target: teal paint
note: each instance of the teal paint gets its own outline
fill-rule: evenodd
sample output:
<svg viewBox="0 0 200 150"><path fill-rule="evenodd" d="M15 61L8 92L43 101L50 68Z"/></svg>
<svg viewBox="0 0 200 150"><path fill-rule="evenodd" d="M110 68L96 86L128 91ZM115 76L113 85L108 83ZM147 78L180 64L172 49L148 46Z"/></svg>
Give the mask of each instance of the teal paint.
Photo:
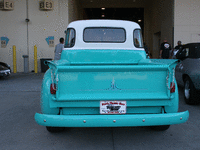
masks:
<svg viewBox="0 0 200 150"><path fill-rule="evenodd" d="M50 69L45 74L42 86L41 101L42 114L36 114L35 117L37 123L41 125L59 127L63 126L68 127L107 127L130 126L140 126L163 125L178 124L187 121L189 115L189 111L178 113L178 88L176 84L176 93L170 93L165 81L169 71L169 78L168 85L172 80L172 70L178 62L178 60L166 60L146 59L144 51L116 50L73 50L65 51L64 49L61 60L48 62ZM127 114L123 115L100 115L99 111L100 107L100 101L122 100L127 102ZM53 76L53 82L57 84L57 90L56 95L50 94L50 85L52 82L52 74ZM83 120L88 120L88 122L83 124ZM164 107L165 114L161 113ZM147 122L141 122L144 118ZM117 119L116 123L112 122ZM62 111L58 111L60 107ZM59 112L63 114L58 115Z"/></svg>
<svg viewBox="0 0 200 150"><path fill-rule="evenodd" d="M187 121L189 117L189 113L190 112L187 111L183 112L176 113L160 114L141 114L121 115L59 115L51 115L35 113L35 119L38 124L43 126L64 127L117 127L138 126L147 126L166 125L179 124ZM113 121L115 120L116 122Z"/></svg>
<svg viewBox="0 0 200 150"><path fill-rule="evenodd" d="M130 126L139 126L162 125L178 124L187 121L189 115L189 111L178 113L178 88L176 85L176 93L170 93L166 85L166 77L169 71L169 84L172 80L172 70L178 62L178 60L161 60L147 59L143 57L143 51L117 50L86 50L82 51L77 50L73 51L65 51L62 59L60 60L48 62L50 69L45 74L42 87L41 104L43 114L36 114L35 118L38 124L47 126L83 127L107 127ZM100 115L99 110L101 101L122 100L127 102L127 114L124 115ZM57 90L56 95L51 95L49 87L52 82L52 73L53 75L53 82L57 84ZM89 120L89 123L82 123L85 119ZM146 123L142 122L143 118L148 121ZM113 123L112 120L118 120L117 123ZM164 107L165 114L161 114ZM91 121L97 119L98 117L99 121ZM63 59L65 55L68 59ZM87 56L87 58L82 58L82 56ZM62 108L60 112L59 116L59 108ZM139 56L139 60L135 58ZM123 55L125 57L119 57ZM44 120L48 120L45 123Z"/></svg>
<svg viewBox="0 0 200 150"><path fill-rule="evenodd" d="M118 50L114 49L84 49L78 50L75 49L71 50L63 50L62 52L61 59L63 60L67 60L72 63L95 63L100 64L105 62L108 63L115 63L113 64L120 63L128 63L133 64L137 63L142 59L146 59L146 55L145 51L141 50L128 50L122 49Z"/></svg>
<svg viewBox="0 0 200 150"><path fill-rule="evenodd" d="M59 109L57 108L50 108L49 105L51 98L52 100L52 95L50 93L50 85L52 82L51 77L51 73L50 69L48 69L45 74L43 80L42 84L41 99L40 106L41 104L41 112L45 114L57 114L59 113Z"/></svg>

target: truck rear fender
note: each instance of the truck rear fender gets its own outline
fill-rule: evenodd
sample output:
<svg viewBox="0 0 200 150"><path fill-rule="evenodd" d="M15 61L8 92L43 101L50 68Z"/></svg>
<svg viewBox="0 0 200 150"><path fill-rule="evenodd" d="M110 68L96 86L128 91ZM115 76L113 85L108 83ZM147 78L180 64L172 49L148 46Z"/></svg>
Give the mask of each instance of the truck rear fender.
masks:
<svg viewBox="0 0 200 150"><path fill-rule="evenodd" d="M171 99L172 104L169 106L165 106L165 112L168 113L173 113L178 112L179 104L179 99L178 88L176 80L174 78L174 81L173 80L173 68L174 70L176 66L180 61L181 60L172 59L174 60L162 59L154 59L156 60L151 60L151 62L156 64L160 64L165 63L163 64L168 64L169 68L168 66L168 70L169 70L171 75L170 80L172 81L175 83L175 91L174 93L170 93L172 98ZM174 76L175 77L175 73Z"/></svg>
<svg viewBox="0 0 200 150"><path fill-rule="evenodd" d="M51 69L50 69L48 70L47 70L44 76L44 78L42 84L41 100L41 110L43 114L55 114L55 115L59 113L59 108L50 108L50 106L49 101L52 100L52 96L53 96L50 92L50 86L52 82L51 77Z"/></svg>
<svg viewBox="0 0 200 150"><path fill-rule="evenodd" d="M176 92L172 93L171 94L172 99L171 100L172 104L169 106L165 106L165 108L164 108L166 113L174 113L178 112L179 104L179 99L178 88L176 80L174 81L175 83L175 91Z"/></svg>

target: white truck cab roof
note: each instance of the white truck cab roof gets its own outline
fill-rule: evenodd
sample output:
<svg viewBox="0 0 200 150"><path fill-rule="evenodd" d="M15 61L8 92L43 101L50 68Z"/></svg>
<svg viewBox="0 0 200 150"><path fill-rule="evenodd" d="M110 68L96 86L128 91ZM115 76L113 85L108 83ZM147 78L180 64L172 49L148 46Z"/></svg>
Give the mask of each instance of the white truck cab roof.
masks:
<svg viewBox="0 0 200 150"><path fill-rule="evenodd" d="M68 25L66 33L65 46L64 50L81 49L117 49L136 50L144 50L143 46L141 30L140 26L137 23L129 21L115 20L79 20L81 21L76 21L72 22ZM136 44L134 39L139 40L140 45L138 47ZM73 43L70 47L69 44L67 47L67 43L68 45L73 38L74 45ZM105 37L100 37L102 35Z"/></svg>

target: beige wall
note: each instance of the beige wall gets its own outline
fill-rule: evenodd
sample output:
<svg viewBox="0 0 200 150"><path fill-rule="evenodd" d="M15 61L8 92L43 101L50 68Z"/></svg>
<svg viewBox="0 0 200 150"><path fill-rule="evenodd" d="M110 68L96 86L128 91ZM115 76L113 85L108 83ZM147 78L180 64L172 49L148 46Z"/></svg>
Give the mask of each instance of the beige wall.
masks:
<svg viewBox="0 0 200 150"><path fill-rule="evenodd" d="M39 8L39 0L35 1L29 1L29 8L28 6L30 22L28 27L29 37L29 71L34 70L34 45L36 45L38 49L38 68L40 72L40 59L43 58L54 58L54 53L55 47L51 47L50 48L45 39L49 36L54 36L54 45L58 44L59 42L60 37L64 37L65 36L64 31L66 30L68 23L68 2L64 0L60 0L54 1L54 9L51 11L40 11Z"/></svg>
<svg viewBox="0 0 200 150"><path fill-rule="evenodd" d="M69 23L73 21L83 19L83 11L79 1L77 0L68 0L68 4L69 6L68 11L69 9L68 13L69 19Z"/></svg>
<svg viewBox="0 0 200 150"><path fill-rule="evenodd" d="M178 40L181 40L183 44L189 43L192 42L200 42L200 14L199 10L200 6L200 1L198 0L175 0L175 4L174 27L174 43L176 44Z"/></svg>
<svg viewBox="0 0 200 150"><path fill-rule="evenodd" d="M120 0L93 0L93 4L88 0L54 0L54 9L51 11L43 11L39 10L39 0L28 0L28 8L26 4L27 0L14 0L14 10L10 11L0 11L1 20L0 21L1 28L0 33L0 37L8 37L9 41L6 48L0 48L0 61L10 64L13 70L12 51L12 46L16 44L17 52L17 72L23 72L23 60L22 55L29 55L29 71L34 70L33 49L35 44L38 48L38 69L40 72L40 58L54 58L54 47L49 47L45 39L49 36L54 36L55 45L59 42L59 38L64 36L64 32L66 29L69 22L76 20L83 19L84 8L98 8L102 7L119 8L144 7L144 40L150 48L154 58L158 57L160 43L161 43L165 37L172 45L176 44L178 40L182 40L183 44L191 42L200 42L200 12L199 14L200 0L150 0L146 1L142 0L133 2L132 0L124 0L122 4ZM25 20L27 17L27 7L28 9L28 17L30 20L27 27ZM173 26L174 28L174 35L173 32Z"/></svg>
<svg viewBox="0 0 200 150"><path fill-rule="evenodd" d="M144 7L144 40L150 48L155 58L158 52L158 36L155 36L155 33L161 32L160 38L167 37L171 43L172 37L173 17L173 0L151 0L147 1L141 0L140 1L124 0L123 3L119 0L93 0L92 4L89 0L54 0L54 9L51 11L43 11L39 10L39 0L16 0L14 4L15 6L13 11L0 11L1 18L0 21L1 24L0 37L6 36L10 39L8 44L6 48L0 48L1 53L0 57L0 61L10 64L13 70L12 53L12 46L16 44L17 50L17 72L23 72L23 60L22 55L29 55L29 71L34 70L34 45L36 45L38 49L38 69L40 72L40 58L54 58L54 47L49 47L45 39L49 36L54 36L54 41L55 45L59 42L59 38L64 36L64 32L66 29L69 22L76 20L83 19L84 8L98 8L102 7L119 8ZM27 17L27 11L29 20L28 27L25 20ZM191 35L193 39L198 35L196 34ZM178 6L178 10L182 11L182 7ZM178 21L176 27L178 26L180 21ZM27 8L26 2L28 2L28 6ZM178 16L178 11L175 15ZM179 34L183 34L180 31ZM198 26L195 27L198 29Z"/></svg>
<svg viewBox="0 0 200 150"><path fill-rule="evenodd" d="M161 18L161 41L165 40L163 39L165 38L167 39L169 43L173 46L173 36L174 20L174 0L163 0L165 1L161 1L161 15L162 13Z"/></svg>
<svg viewBox="0 0 200 150"><path fill-rule="evenodd" d="M38 71L40 71L40 58L54 58L54 53L55 47L49 47L45 39L49 36L54 36L54 41L55 45L59 43L59 38L65 36L64 31L66 30L68 23L68 0L54 0L54 9L50 11L43 11L39 10L39 0L28 0L28 6L25 0L15 0L14 3L14 11L0 11L0 17L1 15L0 24L1 24L0 37L6 36L10 39L6 48L0 48L0 60L7 63L11 65L13 71L12 50L12 46L16 44L17 54L17 72L24 72L23 60L22 55L29 55L29 71L34 70L34 45L36 45L38 49ZM27 7L28 9L28 17L30 20L27 27L25 20L27 17ZM27 35L28 32L28 37Z"/></svg>
<svg viewBox="0 0 200 150"><path fill-rule="evenodd" d="M173 20L174 12L174 0L152 0L152 4L147 8L151 10L150 11L151 25L149 33L150 37L150 47L152 48L151 51L154 58L158 58L159 54L159 46L165 38L167 39L169 43L173 46L173 30L174 24Z"/></svg>
<svg viewBox="0 0 200 150"><path fill-rule="evenodd" d="M17 67L20 71L22 67L23 69L23 60L22 55L27 54L26 52L27 46L27 26L25 21L26 17L26 0L17 0L15 1L14 10L12 11L0 11L0 37L6 37L10 40L9 41L6 48L1 48L1 45L0 48L0 61L8 63L10 66L11 64L11 68L13 68L13 57L12 52L13 54L12 47L14 45L16 45L17 51Z"/></svg>

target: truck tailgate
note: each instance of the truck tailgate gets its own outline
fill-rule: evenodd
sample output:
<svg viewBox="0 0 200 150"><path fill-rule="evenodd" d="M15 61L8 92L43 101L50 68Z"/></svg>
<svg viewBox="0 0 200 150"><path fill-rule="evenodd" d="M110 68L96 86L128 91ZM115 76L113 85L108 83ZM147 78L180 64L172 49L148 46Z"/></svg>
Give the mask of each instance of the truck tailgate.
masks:
<svg viewBox="0 0 200 150"><path fill-rule="evenodd" d="M167 84L170 85L170 80L165 80L169 73L169 65L100 65L102 66L95 65L79 66L81 65L73 66L57 66L56 72L57 84L56 100L59 101L96 100L131 100L138 99L142 100L149 99L170 99L170 92L167 86ZM171 79L171 76L168 78Z"/></svg>

